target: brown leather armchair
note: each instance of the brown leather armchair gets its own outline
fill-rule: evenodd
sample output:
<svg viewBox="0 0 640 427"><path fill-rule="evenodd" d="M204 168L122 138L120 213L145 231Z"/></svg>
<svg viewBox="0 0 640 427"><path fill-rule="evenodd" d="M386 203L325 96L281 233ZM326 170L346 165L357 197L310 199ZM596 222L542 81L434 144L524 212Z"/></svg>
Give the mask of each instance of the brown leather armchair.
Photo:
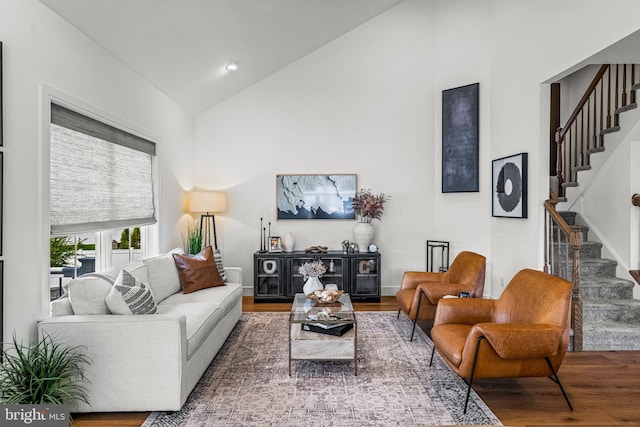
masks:
<svg viewBox="0 0 640 427"><path fill-rule="evenodd" d="M468 388L464 410L465 414L473 379L478 378L505 378L549 376L560 388L571 410L572 406L556 374L568 349L570 326L571 283L561 278L535 270L525 269L517 273L497 300L481 299L443 299L438 306L431 334L434 345L431 361L436 350L451 369L468 382Z"/></svg>
<svg viewBox="0 0 640 427"><path fill-rule="evenodd" d="M414 335L416 320L429 320L434 318L438 302L444 295L453 295L458 296L460 292L468 292L471 297L482 298L484 287L486 264L486 257L473 252L463 251L457 255L447 272L442 273L410 271L404 273L400 289L396 294L396 298L399 305L398 318L402 310L414 322L411 341Z"/></svg>

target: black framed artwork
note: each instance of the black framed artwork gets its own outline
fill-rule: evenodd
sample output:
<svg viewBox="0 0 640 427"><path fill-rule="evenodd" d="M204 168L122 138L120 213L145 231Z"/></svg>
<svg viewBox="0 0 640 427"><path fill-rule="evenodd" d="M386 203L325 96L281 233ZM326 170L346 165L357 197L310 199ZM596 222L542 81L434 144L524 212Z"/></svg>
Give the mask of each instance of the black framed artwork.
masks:
<svg viewBox="0 0 640 427"><path fill-rule="evenodd" d="M479 192L479 82L468 85L442 91L442 193L465 192Z"/></svg>
<svg viewBox="0 0 640 427"><path fill-rule="evenodd" d="M528 172L527 168L528 156L526 152L494 160L492 163L492 216L496 217L527 218L527 204Z"/></svg>

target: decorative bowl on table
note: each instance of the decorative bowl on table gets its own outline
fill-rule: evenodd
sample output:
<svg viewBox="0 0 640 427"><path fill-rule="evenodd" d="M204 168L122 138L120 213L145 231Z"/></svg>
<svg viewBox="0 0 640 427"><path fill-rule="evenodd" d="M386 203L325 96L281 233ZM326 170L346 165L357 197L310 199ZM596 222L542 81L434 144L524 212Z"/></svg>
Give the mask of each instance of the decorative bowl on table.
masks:
<svg viewBox="0 0 640 427"><path fill-rule="evenodd" d="M328 290L318 290L305 296L310 299L316 301L320 303L334 303L343 295L344 291L342 290Z"/></svg>

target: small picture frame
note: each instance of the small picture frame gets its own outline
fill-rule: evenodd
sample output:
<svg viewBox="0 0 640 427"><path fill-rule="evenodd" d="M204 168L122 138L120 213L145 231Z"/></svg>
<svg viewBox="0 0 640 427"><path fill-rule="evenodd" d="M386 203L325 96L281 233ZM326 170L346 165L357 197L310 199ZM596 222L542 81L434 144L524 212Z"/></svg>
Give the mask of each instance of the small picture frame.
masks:
<svg viewBox="0 0 640 427"><path fill-rule="evenodd" d="M281 236L270 236L269 241L269 252L282 252Z"/></svg>
<svg viewBox="0 0 640 427"><path fill-rule="evenodd" d="M496 217L527 218L528 180L528 156L526 152L498 159L492 161L492 216Z"/></svg>

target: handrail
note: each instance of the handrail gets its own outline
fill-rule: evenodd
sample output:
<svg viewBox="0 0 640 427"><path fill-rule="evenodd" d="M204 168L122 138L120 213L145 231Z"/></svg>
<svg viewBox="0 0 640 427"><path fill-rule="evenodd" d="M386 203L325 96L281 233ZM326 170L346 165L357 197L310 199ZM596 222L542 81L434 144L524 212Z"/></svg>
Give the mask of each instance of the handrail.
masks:
<svg viewBox="0 0 640 427"><path fill-rule="evenodd" d="M604 75L606 71L610 68L610 64L603 64L600 68L573 112L570 116L565 125L560 132L560 137L564 138L567 132L571 127L571 126L576 120L578 116L589 99L598 86L598 84Z"/></svg>
<svg viewBox="0 0 640 427"><path fill-rule="evenodd" d="M619 130L619 117L620 113L636 106L636 96L638 73L638 68L633 64L602 64L564 126L557 129L555 139L557 154L555 167L558 186L558 195L564 198L565 192L564 187L577 185L578 171L590 169L590 154L604 150L604 135Z"/></svg>
<svg viewBox="0 0 640 427"><path fill-rule="evenodd" d="M556 194L551 191L551 197L544 204L546 214L544 223L545 229L544 243L545 247L544 256L544 272L559 276L571 281L572 287L571 326L573 330L573 351L583 351L583 304L580 289L580 250L583 242L582 233L580 226L569 226L562 216L558 213L555 207L559 200ZM569 259L569 243L572 251L571 263ZM571 265L571 272L569 275L569 265Z"/></svg>

